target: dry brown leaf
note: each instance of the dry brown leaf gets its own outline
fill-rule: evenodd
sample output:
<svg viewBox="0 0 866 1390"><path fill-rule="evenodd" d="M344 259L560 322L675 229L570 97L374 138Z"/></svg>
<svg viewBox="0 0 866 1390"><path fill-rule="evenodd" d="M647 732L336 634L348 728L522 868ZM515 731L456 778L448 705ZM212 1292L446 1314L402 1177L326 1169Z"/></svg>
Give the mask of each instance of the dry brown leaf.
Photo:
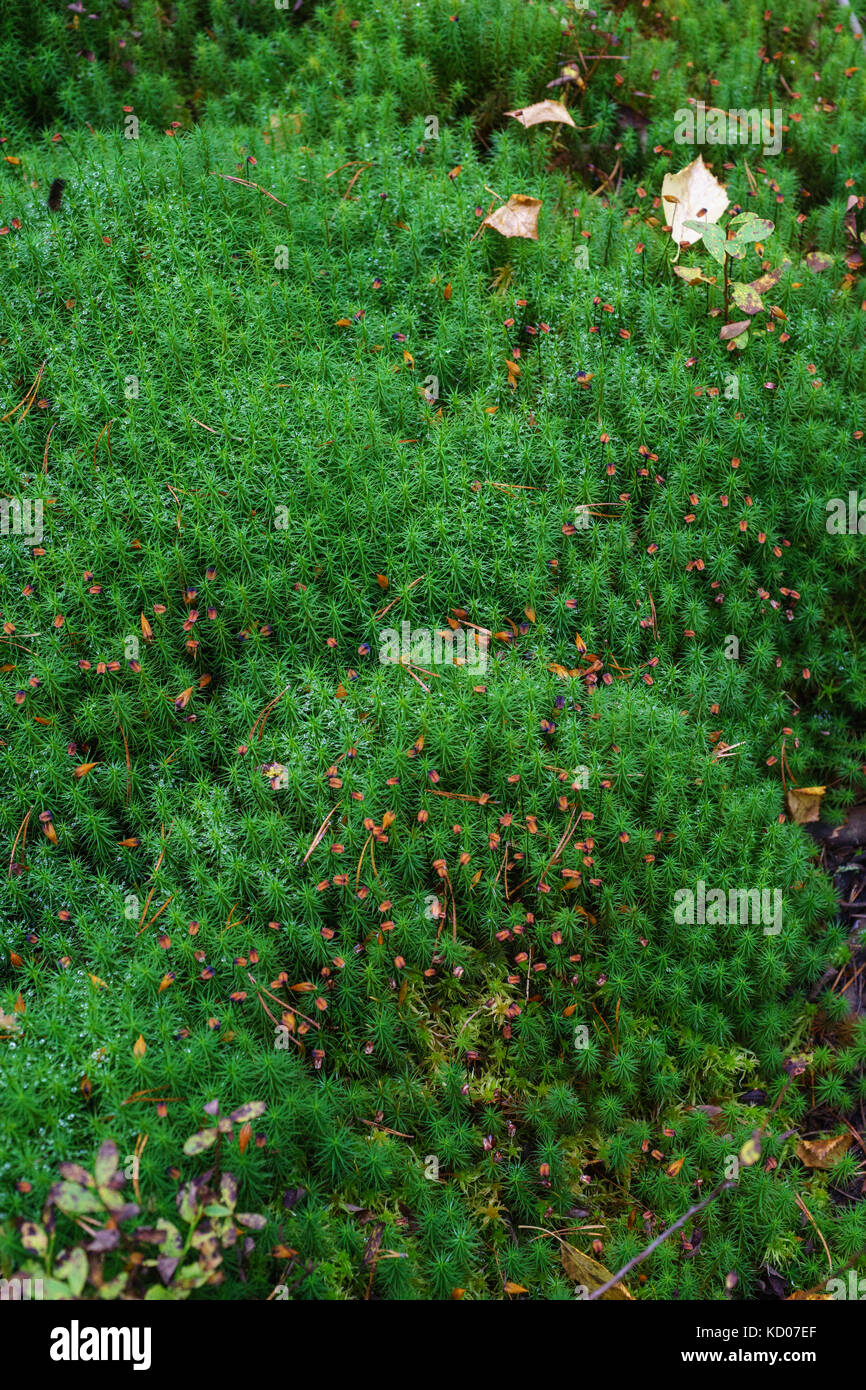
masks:
<svg viewBox="0 0 866 1390"><path fill-rule="evenodd" d="M805 1167L812 1169L831 1170L851 1145L852 1135L847 1132L842 1134L815 1140L800 1139L796 1149L797 1156Z"/></svg>
<svg viewBox="0 0 866 1390"><path fill-rule="evenodd" d="M539 212L542 205L541 200L523 194L512 194L507 202L484 219L483 225L491 227L506 238L519 237L538 240L537 225Z"/></svg>
<svg viewBox="0 0 866 1390"><path fill-rule="evenodd" d="M665 174L661 194L667 223L671 226L671 236L678 246L676 261L679 255L679 243L684 241L691 244L700 238L701 232L683 226L687 220L698 220L712 224L717 223L730 202L724 188L707 167L699 153L697 159L675 174Z"/></svg>
<svg viewBox="0 0 866 1390"><path fill-rule="evenodd" d="M823 1290L813 1290L811 1291L795 1291L789 1295L787 1301L832 1301L833 1295Z"/></svg>
<svg viewBox="0 0 866 1390"><path fill-rule="evenodd" d="M590 1293L606 1284L612 1276L610 1271L589 1256L585 1255L569 1244L563 1244L561 1251L561 1261L566 1274L571 1279L587 1288ZM635 1301L623 1283L619 1282L602 1295L602 1299Z"/></svg>
<svg viewBox="0 0 866 1390"><path fill-rule="evenodd" d="M563 123L574 128L575 124L566 107L559 102L552 100L544 100L527 107L514 110L506 111L505 114L514 118L527 128L541 123L550 122Z"/></svg>
<svg viewBox="0 0 866 1390"><path fill-rule="evenodd" d="M140 1034L133 1047L133 1053L138 1059L144 1056L147 1049L147 1046L142 1034L141 1036Z"/></svg>
<svg viewBox="0 0 866 1390"><path fill-rule="evenodd" d="M787 793L787 805L794 822L799 825L808 824L819 820L821 802L826 790L826 786L790 788Z"/></svg>

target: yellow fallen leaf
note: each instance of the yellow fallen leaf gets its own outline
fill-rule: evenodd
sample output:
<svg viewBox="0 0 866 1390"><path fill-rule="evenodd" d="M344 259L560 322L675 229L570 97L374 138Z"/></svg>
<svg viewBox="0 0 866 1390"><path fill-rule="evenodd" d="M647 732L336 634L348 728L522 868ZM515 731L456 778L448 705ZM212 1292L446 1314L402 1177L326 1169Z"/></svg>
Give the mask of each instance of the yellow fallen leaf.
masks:
<svg viewBox="0 0 866 1390"><path fill-rule="evenodd" d="M508 1294L516 1294L527 1293L528 1291L524 1286L507 1280L504 1285L504 1291Z"/></svg>
<svg viewBox="0 0 866 1390"><path fill-rule="evenodd" d="M805 1167L812 1169L831 1170L851 1145L852 1135L847 1133L814 1140L800 1139L796 1149L797 1156Z"/></svg>
<svg viewBox="0 0 866 1390"><path fill-rule="evenodd" d="M139 1058L145 1055L147 1048L143 1035L140 1034L133 1047L133 1055Z"/></svg>
<svg viewBox="0 0 866 1390"><path fill-rule="evenodd" d="M507 238L517 237L538 240L537 225L539 212L542 205L542 201L524 194L512 194L507 202L484 219L483 225L491 227Z"/></svg>
<svg viewBox="0 0 866 1390"><path fill-rule="evenodd" d="M666 219L671 228L672 239L677 243L679 257L679 242L691 244L700 238L701 232L684 226L685 221L696 220L712 224L718 222L729 203L726 191L703 162L702 156L698 155L697 159L675 174L665 174L661 194Z"/></svg>
<svg viewBox="0 0 866 1390"><path fill-rule="evenodd" d="M550 122L563 123L574 128L575 124L566 107L559 102L552 100L544 100L527 107L514 110L506 111L505 114L514 118L527 128L541 123Z"/></svg>
<svg viewBox="0 0 866 1390"><path fill-rule="evenodd" d="M675 274L690 284L704 283L709 284L715 284L717 279L715 276L707 277L699 267L690 267L674 265L673 268Z"/></svg>
<svg viewBox="0 0 866 1390"><path fill-rule="evenodd" d="M826 790L826 786L813 786L809 787L790 788L787 793L787 800L788 808L795 823L801 825L816 822L819 818L821 802Z"/></svg>
<svg viewBox="0 0 866 1390"><path fill-rule="evenodd" d="M590 1293L606 1284L612 1276L605 1267L568 1244L563 1244L561 1251L561 1261L567 1277L587 1288ZM622 1300L635 1301L623 1283L618 1282L602 1296L602 1300Z"/></svg>

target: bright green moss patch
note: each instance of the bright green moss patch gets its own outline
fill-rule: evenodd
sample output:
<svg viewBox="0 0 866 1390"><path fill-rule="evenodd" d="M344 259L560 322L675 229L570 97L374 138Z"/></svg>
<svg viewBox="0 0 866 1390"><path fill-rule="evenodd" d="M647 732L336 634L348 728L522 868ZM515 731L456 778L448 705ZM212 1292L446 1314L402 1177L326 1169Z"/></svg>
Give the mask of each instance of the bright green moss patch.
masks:
<svg viewBox="0 0 866 1390"><path fill-rule="evenodd" d="M542 1298L575 1296L550 1231L597 1224L603 1263L613 1272L725 1178L752 1132L763 1128L762 1153L724 1193L627 1280L635 1296L662 1299L753 1295L767 1263L798 1289L827 1277L827 1258L795 1199L801 1193L840 1267L866 1244L864 1210L833 1202L857 1164L808 1173L795 1157L796 1127L818 1105L842 1123L863 1093L864 1027L821 979L849 954L830 884L786 812L781 775L829 786L825 804L839 817L864 791L863 535L827 531L828 501L863 491L863 293L844 216L864 184L859 48L799 4L783 39L752 4L657 21L627 10L616 31L630 55L628 102L656 93L646 137L619 126L614 64L567 100L588 137L503 123L502 110L544 96L572 48L560 8L512 5L365 12L356 29L327 5L308 24L244 6L210 6L216 43L178 6L173 77L154 78L152 53L128 85L97 43L85 71L67 55L58 105L29 86L39 120L64 122L63 140L17 140L2 173L2 493L19 502L0 541L3 903L0 1265L20 1267L19 1217L36 1218L61 1161L90 1164L107 1137L132 1156L139 1135L142 1220L173 1219L176 1190L209 1162L182 1149L210 1101L267 1103L244 1142L226 1138L221 1163L238 1178L240 1210L268 1216L241 1280L233 1260L204 1296L265 1297L283 1275L297 1298L364 1297L368 1214L384 1226L374 1297L501 1297L506 1281ZM689 287L672 276L660 180L695 153L672 144L673 112L691 95L747 106L777 90L757 47L791 54L785 82L808 89L777 161L730 151L729 200L773 221L772 265L788 262L744 353L719 342L721 285ZM538 242L478 233L493 191L542 199ZM720 88L678 87L671 55L710 65ZM162 132L194 80L203 121ZM619 157L624 182L609 206L594 190ZM737 277L756 280L770 256L750 245ZM379 659L408 624L410 665ZM436 660L443 634L481 662ZM122 101L141 111L139 139L124 139ZM58 212L45 206L56 177L66 182ZM689 922L683 891L705 907Z"/></svg>

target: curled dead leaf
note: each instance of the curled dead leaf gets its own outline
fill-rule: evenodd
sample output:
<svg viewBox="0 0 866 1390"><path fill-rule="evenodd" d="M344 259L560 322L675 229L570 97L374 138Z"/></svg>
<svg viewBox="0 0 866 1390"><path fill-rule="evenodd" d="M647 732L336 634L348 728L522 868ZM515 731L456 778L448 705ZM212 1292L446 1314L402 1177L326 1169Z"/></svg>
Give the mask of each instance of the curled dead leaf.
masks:
<svg viewBox="0 0 866 1390"><path fill-rule="evenodd" d="M797 825L804 825L819 820L821 802L826 791L826 786L812 786L808 787L789 788L787 794L787 805L792 818Z"/></svg>
<svg viewBox="0 0 866 1390"><path fill-rule="evenodd" d="M517 237L538 240L537 224L539 212L542 205L541 200L522 194L512 194L507 202L484 219L483 226L489 226L507 238Z"/></svg>
<svg viewBox="0 0 866 1390"><path fill-rule="evenodd" d="M544 100L527 107L506 111L505 114L519 121L523 126L528 127L547 122L563 123L574 128L575 124L567 109L562 103L552 100Z"/></svg>
<svg viewBox="0 0 866 1390"><path fill-rule="evenodd" d="M822 1170L826 1171L832 1169L848 1149L852 1141L851 1133L846 1132L839 1135L813 1140L800 1139L796 1149L797 1156L806 1168Z"/></svg>

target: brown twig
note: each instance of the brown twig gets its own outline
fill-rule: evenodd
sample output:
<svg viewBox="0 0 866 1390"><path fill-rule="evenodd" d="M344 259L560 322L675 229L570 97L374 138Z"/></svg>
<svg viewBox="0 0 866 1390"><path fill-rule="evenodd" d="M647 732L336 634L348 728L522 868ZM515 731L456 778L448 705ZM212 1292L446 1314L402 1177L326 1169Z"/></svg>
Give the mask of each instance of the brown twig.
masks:
<svg viewBox="0 0 866 1390"><path fill-rule="evenodd" d="M724 1191L733 1188L736 1184L736 1180L728 1179L719 1184L704 1200L688 1209L680 1218L664 1231L641 1252L625 1265L604 1284L587 1296L590 1302L598 1299L617 1284L633 1269L647 1258L665 1240L684 1225L690 1219L706 1207Z"/></svg>
<svg viewBox="0 0 866 1390"><path fill-rule="evenodd" d="M401 594L385 607L379 610L373 615L376 620L383 617L399 602L403 595ZM407 592L413 588L427 576L422 575L410 583L407 587Z"/></svg>
<svg viewBox="0 0 866 1390"><path fill-rule="evenodd" d="M52 425L49 430L46 440L44 449L42 465L42 470L43 474L47 473L48 453L51 436L56 425Z"/></svg>
<svg viewBox="0 0 866 1390"><path fill-rule="evenodd" d="M260 185L251 181L234 176L227 175L214 171L210 171L213 176L245 186L256 189L283 207L288 207L288 205L282 202L271 193Z"/></svg>
<svg viewBox="0 0 866 1390"><path fill-rule="evenodd" d="M10 855L9 867L8 871L7 878L11 880L15 850L17 846L19 838L24 834L24 840L22 843L22 853L23 847L26 842L26 832L28 823L34 807L31 807L28 811L19 828L14 841Z"/></svg>

